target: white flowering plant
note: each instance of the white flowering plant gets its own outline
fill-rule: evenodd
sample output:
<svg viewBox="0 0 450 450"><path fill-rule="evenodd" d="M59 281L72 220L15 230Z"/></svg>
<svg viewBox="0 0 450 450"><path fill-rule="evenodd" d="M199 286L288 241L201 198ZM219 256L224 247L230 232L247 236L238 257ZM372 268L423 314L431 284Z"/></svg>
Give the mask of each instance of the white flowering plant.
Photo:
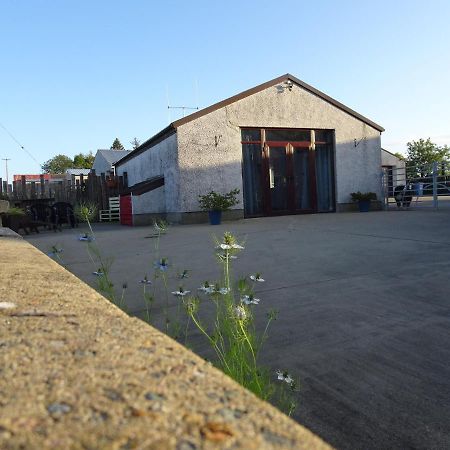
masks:
<svg viewBox="0 0 450 450"><path fill-rule="evenodd" d="M220 241L216 240L215 251L223 276L218 282L213 283L206 281L198 288L199 292L206 296L213 302L215 310L215 321L207 327L202 322L199 315L200 298L186 295L182 297L188 317L192 321L214 350L217 358L216 365L225 373L264 400L271 400L283 410L290 415L295 408L296 403L294 399L297 385L289 375L288 380L292 383L275 383L271 371L260 365L258 356L268 336L268 330L271 323L277 316L277 311L273 310L269 311L265 328L262 334L257 333L254 320L254 310L260 303L262 299L255 297L255 285L265 281L259 273L249 276L252 283L248 282L247 278L241 278L237 283L233 283L232 268L232 262L245 247L231 233L226 232ZM172 293L179 296L186 291Z"/></svg>

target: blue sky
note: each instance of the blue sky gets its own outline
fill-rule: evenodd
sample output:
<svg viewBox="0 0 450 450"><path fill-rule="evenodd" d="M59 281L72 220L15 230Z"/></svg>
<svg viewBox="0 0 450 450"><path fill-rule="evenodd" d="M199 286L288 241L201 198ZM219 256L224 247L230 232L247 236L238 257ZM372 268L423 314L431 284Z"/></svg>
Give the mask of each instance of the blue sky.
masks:
<svg viewBox="0 0 450 450"><path fill-rule="evenodd" d="M59 153L70 155L109 147L117 136L127 148L134 136L143 141L168 124L167 93L171 104L204 107L280 75L289 72L385 127L381 144L390 150L404 152L409 140L430 137L438 144L450 144L450 1L389 1L367 2L345 1L195 1L86 1L0 0L0 121L34 158L25 153L4 130L0 127L0 158L9 158L9 173L39 173L39 164ZM5 177L4 161L0 161L0 176ZM180 112L172 111L171 120L180 118Z"/></svg>

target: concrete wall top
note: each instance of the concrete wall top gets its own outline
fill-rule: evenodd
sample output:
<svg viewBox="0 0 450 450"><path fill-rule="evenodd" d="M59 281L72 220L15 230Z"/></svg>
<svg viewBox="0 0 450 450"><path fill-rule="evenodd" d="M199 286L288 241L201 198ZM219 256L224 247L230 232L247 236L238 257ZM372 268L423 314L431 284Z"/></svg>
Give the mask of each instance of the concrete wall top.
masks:
<svg viewBox="0 0 450 450"><path fill-rule="evenodd" d="M337 201L344 203L350 201L349 194L354 191L371 191L381 194L381 181L380 177L381 155L380 131L299 86L294 84L292 91L272 86L182 125L177 128L180 175L180 205L182 211L198 211L198 195L213 190L224 192L240 187L242 193L242 178L241 163L242 155L240 127L273 127L334 129L336 140L336 161L335 161ZM355 138L358 143L356 148L354 144Z"/></svg>
<svg viewBox="0 0 450 450"><path fill-rule="evenodd" d="M181 345L139 320L128 316L49 258L23 240L6 238L1 240L2 256L0 263L0 301L12 303L16 306L8 309L0 302L0 405L0 449L120 449L127 448L176 450L193 449L324 449L331 448L309 431L260 400Z"/></svg>

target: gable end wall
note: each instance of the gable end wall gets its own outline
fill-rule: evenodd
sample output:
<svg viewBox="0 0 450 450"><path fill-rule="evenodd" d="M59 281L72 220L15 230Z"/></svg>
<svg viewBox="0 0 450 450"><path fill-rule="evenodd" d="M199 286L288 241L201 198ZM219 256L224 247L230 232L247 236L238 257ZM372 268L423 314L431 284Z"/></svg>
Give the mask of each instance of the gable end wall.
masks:
<svg viewBox="0 0 450 450"><path fill-rule="evenodd" d="M300 87L295 84L292 91L280 90L275 85L178 127L178 153L180 184L180 212L198 211L198 195L214 190L224 192L238 187L241 191L240 203L234 209L242 209L242 152L240 127L258 127L311 128L334 129L336 141L335 150L336 198L338 203L346 203L350 201L349 194L354 191L372 191L381 196L381 149L380 132L365 123ZM360 143L355 149L354 138Z"/></svg>

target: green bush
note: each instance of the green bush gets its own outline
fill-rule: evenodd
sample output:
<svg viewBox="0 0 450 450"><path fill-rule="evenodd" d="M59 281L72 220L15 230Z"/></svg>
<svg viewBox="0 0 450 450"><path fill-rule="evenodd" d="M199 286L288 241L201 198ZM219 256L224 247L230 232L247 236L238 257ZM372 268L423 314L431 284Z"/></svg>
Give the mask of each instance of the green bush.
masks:
<svg viewBox="0 0 450 450"><path fill-rule="evenodd" d="M212 191L207 194L203 195L199 195L199 203L202 210L207 211L225 211L238 204L240 202L236 197L240 191L239 189L235 189L225 194L220 194Z"/></svg>
<svg viewBox="0 0 450 450"><path fill-rule="evenodd" d="M377 200L377 198L376 193L371 192L361 193L360 191L349 194L351 195L351 197L352 201L356 202L361 201L366 201Z"/></svg>

